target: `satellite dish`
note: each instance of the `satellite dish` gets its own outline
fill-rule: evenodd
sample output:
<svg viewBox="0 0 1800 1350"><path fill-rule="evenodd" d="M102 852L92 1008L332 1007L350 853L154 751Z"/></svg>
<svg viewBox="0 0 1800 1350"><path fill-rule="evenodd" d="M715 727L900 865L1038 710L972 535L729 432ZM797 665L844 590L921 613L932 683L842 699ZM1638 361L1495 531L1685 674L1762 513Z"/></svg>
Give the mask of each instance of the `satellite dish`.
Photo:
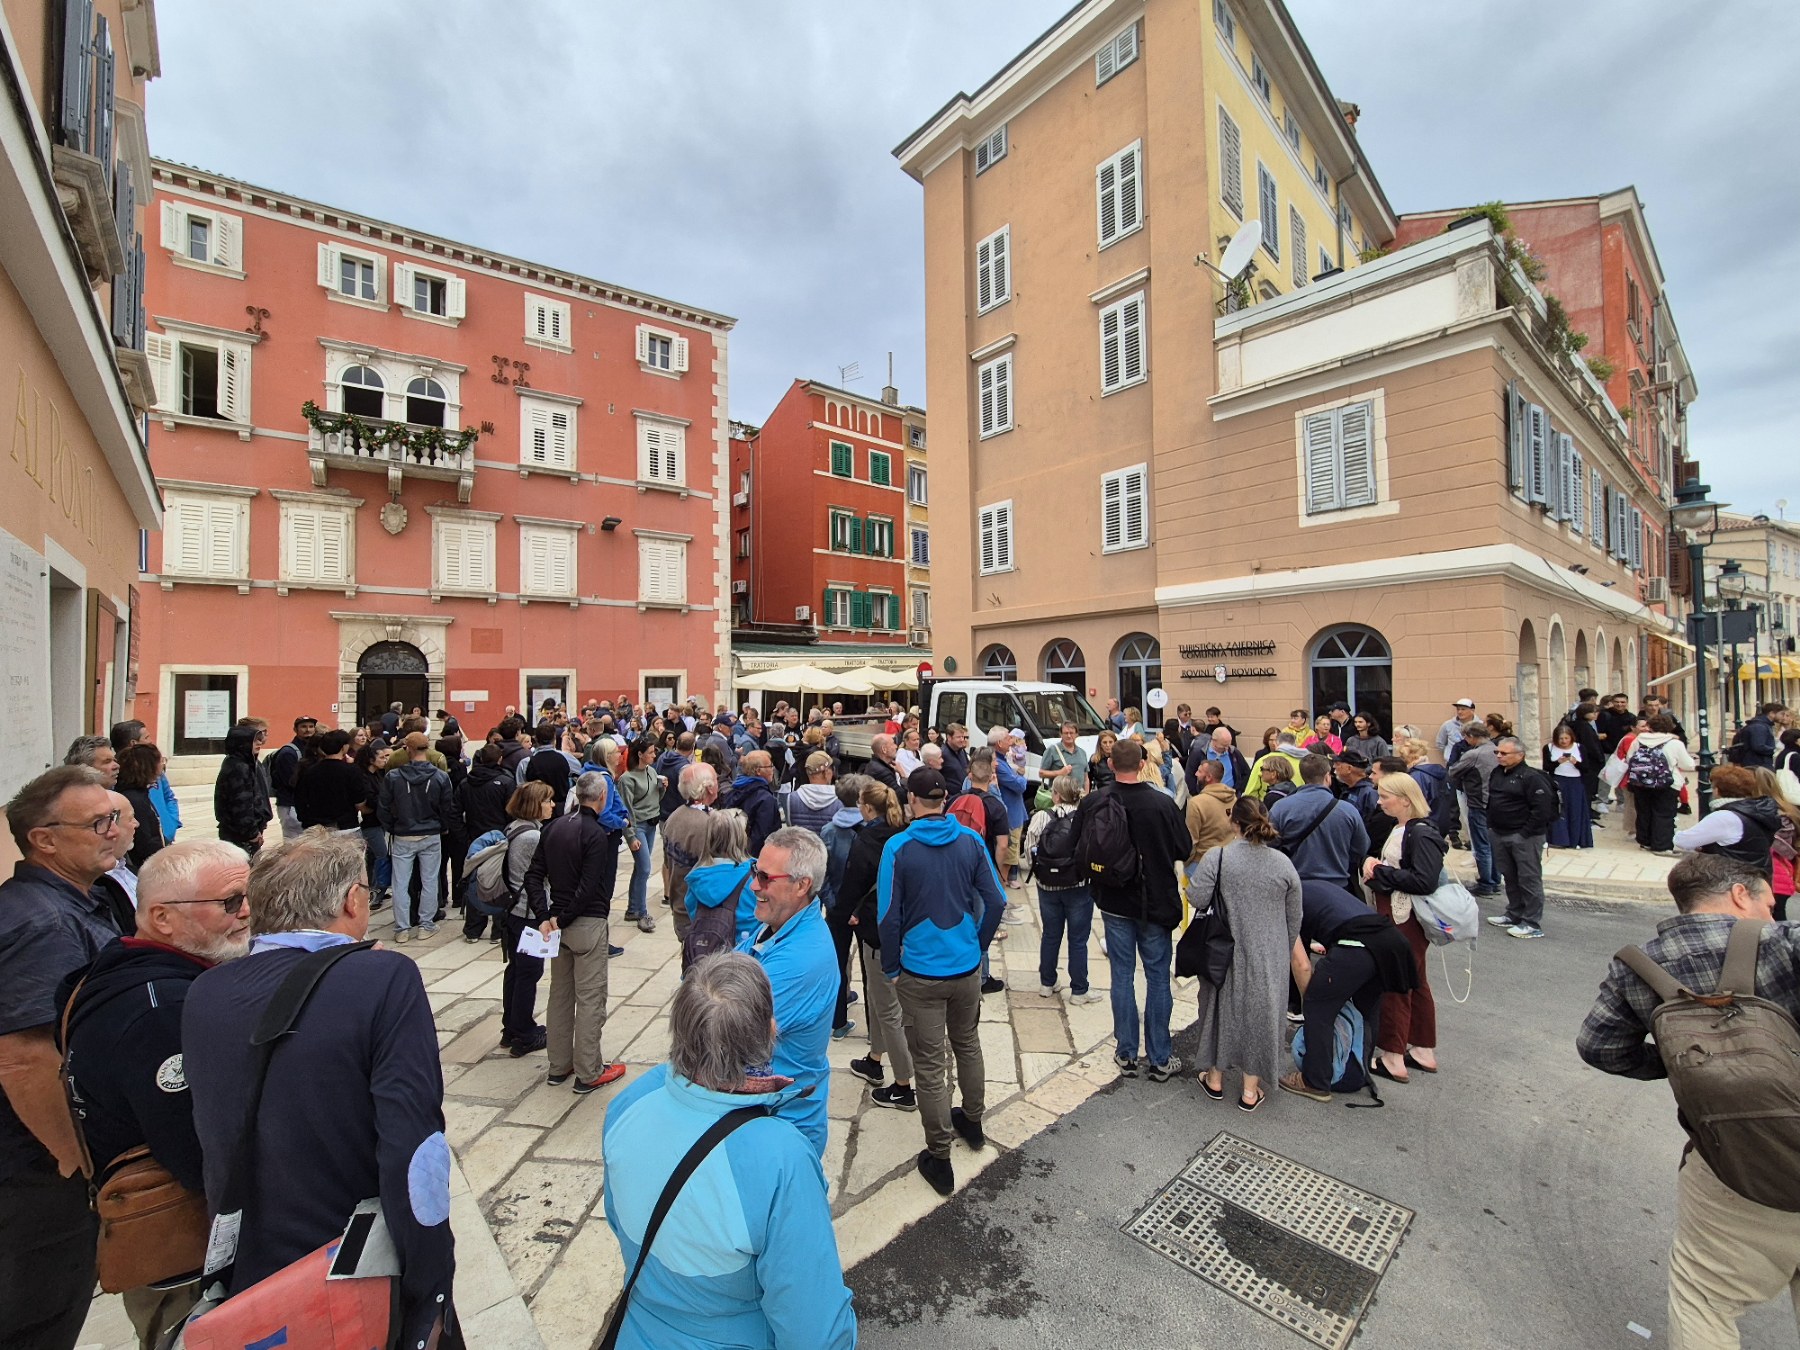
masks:
<svg viewBox="0 0 1800 1350"><path fill-rule="evenodd" d="M1262 232L1260 222L1255 219L1244 223L1235 234L1222 255L1219 271L1229 279L1235 280L1250 263L1260 241Z"/></svg>

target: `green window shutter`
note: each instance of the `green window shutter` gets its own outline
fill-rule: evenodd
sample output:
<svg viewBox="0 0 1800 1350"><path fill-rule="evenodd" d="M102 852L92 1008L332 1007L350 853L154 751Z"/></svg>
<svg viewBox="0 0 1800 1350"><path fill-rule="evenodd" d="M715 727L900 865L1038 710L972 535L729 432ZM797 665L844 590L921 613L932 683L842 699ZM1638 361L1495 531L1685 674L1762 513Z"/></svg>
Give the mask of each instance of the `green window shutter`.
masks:
<svg viewBox="0 0 1800 1350"><path fill-rule="evenodd" d="M886 625L889 630L897 630L901 627L900 618L900 601L898 595L889 595L887 599L888 620Z"/></svg>
<svg viewBox="0 0 1800 1350"><path fill-rule="evenodd" d="M868 617L867 594L856 592L851 594L851 626L855 628L867 627Z"/></svg>
<svg viewBox="0 0 1800 1350"><path fill-rule="evenodd" d="M852 450L850 446L834 442L831 445L831 471L833 475L849 477L852 473Z"/></svg>
<svg viewBox="0 0 1800 1350"><path fill-rule="evenodd" d="M849 547L851 552L861 554L864 550L864 523L862 519L857 517L851 517L849 521Z"/></svg>
<svg viewBox="0 0 1800 1350"><path fill-rule="evenodd" d="M890 485L890 460L887 455L877 452L871 452L870 459L870 476L873 483L880 485Z"/></svg>
<svg viewBox="0 0 1800 1350"><path fill-rule="evenodd" d="M884 556L884 552L880 546L880 536L877 521L872 517L867 520L865 527L865 535L868 545L868 553L872 556Z"/></svg>

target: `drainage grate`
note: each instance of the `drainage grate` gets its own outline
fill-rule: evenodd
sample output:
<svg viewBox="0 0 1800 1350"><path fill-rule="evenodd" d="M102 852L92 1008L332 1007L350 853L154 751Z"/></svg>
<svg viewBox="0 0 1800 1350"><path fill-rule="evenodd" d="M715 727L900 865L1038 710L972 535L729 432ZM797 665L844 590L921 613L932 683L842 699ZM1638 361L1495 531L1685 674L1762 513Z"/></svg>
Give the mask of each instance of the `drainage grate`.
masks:
<svg viewBox="0 0 1800 1350"><path fill-rule="evenodd" d="M1183 1171L1124 1228L1125 1233L1319 1346L1338 1350L1348 1345L1412 1219L1413 1212L1224 1132L1210 1141Z"/></svg>

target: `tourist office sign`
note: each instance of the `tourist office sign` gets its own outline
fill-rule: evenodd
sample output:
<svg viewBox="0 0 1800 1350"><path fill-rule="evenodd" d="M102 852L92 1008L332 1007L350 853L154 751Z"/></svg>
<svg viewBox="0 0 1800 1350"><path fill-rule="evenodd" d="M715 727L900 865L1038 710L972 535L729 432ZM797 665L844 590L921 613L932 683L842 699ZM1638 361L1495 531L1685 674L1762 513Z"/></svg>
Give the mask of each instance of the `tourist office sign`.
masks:
<svg viewBox="0 0 1800 1350"><path fill-rule="evenodd" d="M1273 655L1277 649L1277 643L1271 639L1180 644L1178 651L1183 660L1197 662L1211 660L1216 662L1209 672L1203 668L1183 668L1182 675L1183 680L1200 681L1210 678L1223 685L1229 679L1253 679L1276 678L1278 673L1272 665L1229 665L1231 659Z"/></svg>

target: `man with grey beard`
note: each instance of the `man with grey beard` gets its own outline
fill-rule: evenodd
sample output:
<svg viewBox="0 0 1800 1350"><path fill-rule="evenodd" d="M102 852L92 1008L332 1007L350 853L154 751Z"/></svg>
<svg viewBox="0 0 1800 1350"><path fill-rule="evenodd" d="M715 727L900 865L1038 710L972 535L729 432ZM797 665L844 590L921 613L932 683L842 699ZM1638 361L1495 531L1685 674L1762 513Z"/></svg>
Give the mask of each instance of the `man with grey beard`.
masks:
<svg viewBox="0 0 1800 1350"><path fill-rule="evenodd" d="M68 1005L68 1062L97 1186L122 1156L142 1146L187 1190L203 1194L202 1159L183 1067L181 1020L189 985L208 968L247 954L249 945L248 856L224 841L197 839L170 844L147 860L137 878L137 934L106 945L90 965L66 978L62 1002ZM184 1317L198 1295L198 1271L195 1280L171 1287L126 1290L123 1303L144 1347L151 1347ZM169 1268L162 1279L177 1279L190 1271Z"/></svg>

